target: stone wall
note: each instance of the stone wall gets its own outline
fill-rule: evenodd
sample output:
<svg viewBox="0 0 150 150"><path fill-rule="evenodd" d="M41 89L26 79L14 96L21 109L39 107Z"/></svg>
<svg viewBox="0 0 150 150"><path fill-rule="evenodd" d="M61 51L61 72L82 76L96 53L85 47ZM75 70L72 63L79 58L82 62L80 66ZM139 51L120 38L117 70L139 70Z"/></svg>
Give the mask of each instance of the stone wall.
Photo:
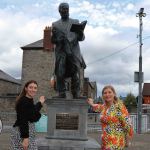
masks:
<svg viewBox="0 0 150 150"><path fill-rule="evenodd" d="M15 124L16 118L16 113L14 112L15 113L11 112L0 112L0 117L4 126L13 126L14 122Z"/></svg>
<svg viewBox="0 0 150 150"><path fill-rule="evenodd" d="M15 106L16 96L0 96L0 112L15 112Z"/></svg>
<svg viewBox="0 0 150 150"><path fill-rule="evenodd" d="M97 89L96 82L91 82L90 83L89 78L84 78L84 86L83 90L84 88L83 95L89 97L90 97L94 99L97 97Z"/></svg>
<svg viewBox="0 0 150 150"><path fill-rule="evenodd" d="M33 79L37 81L38 83L38 90L37 97L41 96L39 95L44 95L49 98L55 95L55 93L54 89L50 87L50 80L52 75L54 71L54 53L49 51L45 51L41 49L42 50L24 50L23 52L22 69L22 86L29 80Z"/></svg>
<svg viewBox="0 0 150 150"><path fill-rule="evenodd" d="M0 118L2 121L4 125L12 125L15 121L16 117L15 112L15 103L16 97L14 96L0 96Z"/></svg>
<svg viewBox="0 0 150 150"><path fill-rule="evenodd" d="M3 80L0 80L0 95L12 94L16 93L15 94L20 92L20 85L16 83L11 82Z"/></svg>

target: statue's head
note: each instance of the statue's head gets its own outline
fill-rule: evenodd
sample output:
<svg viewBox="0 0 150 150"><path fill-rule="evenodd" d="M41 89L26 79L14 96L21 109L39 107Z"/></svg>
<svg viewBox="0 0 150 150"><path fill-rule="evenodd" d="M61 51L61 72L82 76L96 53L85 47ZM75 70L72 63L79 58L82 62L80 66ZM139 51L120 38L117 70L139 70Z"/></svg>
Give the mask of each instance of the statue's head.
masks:
<svg viewBox="0 0 150 150"><path fill-rule="evenodd" d="M59 12L61 16L61 17L63 20L67 20L69 17L69 4L67 3L60 3L59 8Z"/></svg>

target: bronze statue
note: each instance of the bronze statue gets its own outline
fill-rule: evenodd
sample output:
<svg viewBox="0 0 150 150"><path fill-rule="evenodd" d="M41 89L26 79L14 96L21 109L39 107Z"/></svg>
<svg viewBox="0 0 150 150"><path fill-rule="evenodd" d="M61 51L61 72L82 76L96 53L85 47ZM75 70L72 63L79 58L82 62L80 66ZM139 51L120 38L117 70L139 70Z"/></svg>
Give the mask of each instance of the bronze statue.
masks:
<svg viewBox="0 0 150 150"><path fill-rule="evenodd" d="M55 49L55 53L56 59L55 66L56 84L56 88L59 94L58 97L61 98L65 98L66 96L66 90L65 79L69 77L71 77L71 91L74 99L75 98L79 98L80 96L80 68L81 68L83 64L83 60L82 56L80 52L79 42L77 41L83 41L85 37L84 34L82 27L81 30L79 29L74 32L70 31L72 24L78 25L79 24L79 20L69 18L69 4L67 3L61 3L59 6L59 12L61 17L62 18L57 21L52 23L52 42L56 45Z"/></svg>

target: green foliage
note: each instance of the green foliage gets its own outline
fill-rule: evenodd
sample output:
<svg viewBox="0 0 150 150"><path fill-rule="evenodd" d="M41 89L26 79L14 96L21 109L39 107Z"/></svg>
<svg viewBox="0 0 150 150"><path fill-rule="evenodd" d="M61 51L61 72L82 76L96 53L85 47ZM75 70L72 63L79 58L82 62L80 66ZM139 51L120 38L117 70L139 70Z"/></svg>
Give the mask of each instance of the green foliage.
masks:
<svg viewBox="0 0 150 150"><path fill-rule="evenodd" d="M127 105L125 106L129 108L130 107L136 107L137 106L136 102L136 98L132 93L128 93L130 94L127 94L127 96L124 102L124 104Z"/></svg>

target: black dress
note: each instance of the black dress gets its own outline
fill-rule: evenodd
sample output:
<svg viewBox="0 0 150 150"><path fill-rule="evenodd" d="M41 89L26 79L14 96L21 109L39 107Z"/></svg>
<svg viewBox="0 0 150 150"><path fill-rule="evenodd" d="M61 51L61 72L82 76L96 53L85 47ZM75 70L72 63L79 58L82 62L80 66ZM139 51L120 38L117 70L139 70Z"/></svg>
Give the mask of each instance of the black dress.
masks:
<svg viewBox="0 0 150 150"><path fill-rule="evenodd" d="M29 98L25 96L23 96L19 101L16 107L17 119L14 125L13 126L11 134L11 141L10 150L23 150L22 144L22 140L25 138L29 138L29 145L28 150L37 150L37 145L35 141L35 127L34 122L37 122L40 118L41 117L40 110L42 107L41 101L35 104L34 105L33 99Z"/></svg>

